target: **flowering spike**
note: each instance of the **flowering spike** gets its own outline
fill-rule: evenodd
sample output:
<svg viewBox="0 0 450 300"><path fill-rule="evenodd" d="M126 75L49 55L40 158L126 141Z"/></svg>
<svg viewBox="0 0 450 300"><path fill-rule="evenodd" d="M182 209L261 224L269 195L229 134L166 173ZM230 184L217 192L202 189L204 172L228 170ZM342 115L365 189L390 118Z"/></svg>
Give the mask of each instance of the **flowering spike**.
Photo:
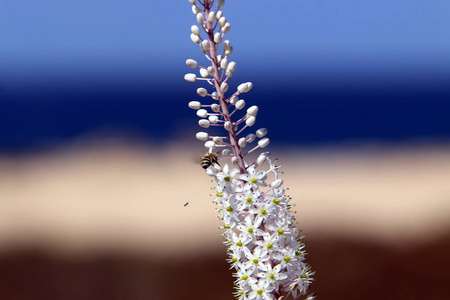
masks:
<svg viewBox="0 0 450 300"><path fill-rule="evenodd" d="M197 88L197 94L202 97L210 96L215 103L204 105L197 101L189 101L189 107L196 110L197 116L201 118L197 123L203 128L215 126L223 131L223 136L211 136L206 132L196 132L196 138L203 141L208 154L204 156L202 167L206 169L206 174L216 180L216 203L219 217L223 222L225 244L228 248L229 260L235 273L236 297L240 300L249 299L280 300L283 292L296 298L307 293L313 273L305 262L305 253L300 232L297 228L286 191L277 162L271 159L269 152L260 153L254 161L247 161L248 154L268 146L270 141L266 136L269 130L261 128L242 137L242 132L255 124L259 106L254 105L248 108L244 115L241 110L246 106L245 101L238 98L239 94L248 92L254 87L250 81L239 85L236 92L227 98L228 81L236 70L236 62L229 62L228 58L233 52L233 47L229 40L222 41L224 34L230 30L231 26L220 10L215 11L212 6L215 2L219 9L225 6L225 0L189 0L193 5L192 10L198 22L207 33L207 37L200 39L200 27L194 24L191 28L191 39L199 45L200 49L209 60L210 66L199 68L202 79L191 73L185 75L186 80L192 82L199 80L205 81L216 90L210 93L203 87ZM244 154L242 149L259 137L258 144ZM189 59L185 63L192 68L197 68L198 64L195 60ZM219 43L222 43L223 53L219 54Z"/></svg>

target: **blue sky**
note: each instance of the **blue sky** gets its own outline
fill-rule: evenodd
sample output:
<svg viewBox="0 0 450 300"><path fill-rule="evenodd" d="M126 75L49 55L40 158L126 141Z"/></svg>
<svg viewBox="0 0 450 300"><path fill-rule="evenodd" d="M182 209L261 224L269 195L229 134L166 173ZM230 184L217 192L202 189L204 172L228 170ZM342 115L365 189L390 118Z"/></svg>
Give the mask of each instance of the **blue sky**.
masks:
<svg viewBox="0 0 450 300"><path fill-rule="evenodd" d="M235 46L236 60L247 61L251 64L259 64L261 60L267 61L274 66L287 63L300 62L319 68L325 64L339 67L363 65L376 65L382 63L396 65L413 65L437 68L450 68L450 2L442 0L395 0L367 1L353 0L333 1L329 0L249 1L228 0L224 11L232 25L232 30L228 37ZM109 0L0 0L0 31L2 39L0 49L0 59L1 75L5 77L14 74L31 77L34 73L57 77L62 73L109 70L111 65L130 69L152 72L164 72L179 65L185 58L199 55L189 38L189 26L196 23L187 0L131 0L127 1ZM150 70L154 66L160 70Z"/></svg>

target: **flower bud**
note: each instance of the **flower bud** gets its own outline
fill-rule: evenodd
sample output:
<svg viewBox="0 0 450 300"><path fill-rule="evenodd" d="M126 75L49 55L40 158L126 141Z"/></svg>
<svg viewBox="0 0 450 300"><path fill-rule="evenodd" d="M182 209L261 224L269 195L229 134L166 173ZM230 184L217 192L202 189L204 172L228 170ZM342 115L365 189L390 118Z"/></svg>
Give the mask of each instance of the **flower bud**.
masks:
<svg viewBox="0 0 450 300"><path fill-rule="evenodd" d="M205 23L204 15L200 12L196 14L196 17L199 24L203 25L204 21Z"/></svg>
<svg viewBox="0 0 450 300"><path fill-rule="evenodd" d="M216 16L214 11L210 11L210 13L208 15L208 20L211 22L215 21Z"/></svg>
<svg viewBox="0 0 450 300"><path fill-rule="evenodd" d="M247 82L247 84L248 88L246 92L249 92L253 87L253 86L252 82Z"/></svg>
<svg viewBox="0 0 450 300"><path fill-rule="evenodd" d="M216 145L222 145L223 143L223 139L220 137L214 137L213 140Z"/></svg>
<svg viewBox="0 0 450 300"><path fill-rule="evenodd" d="M235 105L239 99L237 96L233 96L230 100L230 103L233 105Z"/></svg>
<svg viewBox="0 0 450 300"><path fill-rule="evenodd" d="M256 121L256 118L253 116L249 116L251 117L248 117L246 121L246 125L250 127L254 125Z"/></svg>
<svg viewBox="0 0 450 300"><path fill-rule="evenodd" d="M193 42L197 44L201 41L200 40L199 36L193 33L190 35L190 37L192 41Z"/></svg>
<svg viewBox="0 0 450 300"><path fill-rule="evenodd" d="M202 53L206 53L206 50L204 48L202 43L199 44L200 50Z"/></svg>
<svg viewBox="0 0 450 300"><path fill-rule="evenodd" d="M223 82L220 87L220 88L222 92L226 92L228 89L228 84L225 82Z"/></svg>
<svg viewBox="0 0 450 300"><path fill-rule="evenodd" d="M225 50L224 55L227 56L231 56L233 52L233 46L229 46L231 47L227 50Z"/></svg>
<svg viewBox="0 0 450 300"><path fill-rule="evenodd" d="M248 88L247 83L242 83L244 84L240 84L237 89L239 93L245 93L247 89Z"/></svg>
<svg viewBox="0 0 450 300"><path fill-rule="evenodd" d="M238 100L235 105L235 107L239 110L243 109L245 105L245 102L242 98L241 100Z"/></svg>
<svg viewBox="0 0 450 300"><path fill-rule="evenodd" d="M274 181L270 184L271 189L272 188L278 188L283 184L283 180L282 179L278 179Z"/></svg>
<svg viewBox="0 0 450 300"><path fill-rule="evenodd" d="M246 146L247 142L245 138L240 138L238 141L238 145L242 148Z"/></svg>
<svg viewBox="0 0 450 300"><path fill-rule="evenodd" d="M211 66L210 65L207 69L209 75L212 76L214 75L214 68Z"/></svg>
<svg viewBox="0 0 450 300"><path fill-rule="evenodd" d="M217 113L218 112L220 111L220 105L216 104L212 104L211 107L212 111Z"/></svg>
<svg viewBox="0 0 450 300"><path fill-rule="evenodd" d="M185 75L184 78L186 81L191 82L195 82L197 79L196 75L192 73L189 73Z"/></svg>
<svg viewBox="0 0 450 300"><path fill-rule="evenodd" d="M191 109L195 109L196 110L201 108L201 103L197 101L190 101L188 104L188 105Z"/></svg>
<svg viewBox="0 0 450 300"><path fill-rule="evenodd" d="M216 20L219 20L223 15L223 11L220 11L220 10L216 12Z"/></svg>
<svg viewBox="0 0 450 300"><path fill-rule="evenodd" d="M215 148L216 146L216 145L213 141L209 140L210 141L206 141L204 145L206 149L207 148Z"/></svg>
<svg viewBox="0 0 450 300"><path fill-rule="evenodd" d="M256 160L257 165L261 165L266 161L267 157L268 156L260 155Z"/></svg>
<svg viewBox="0 0 450 300"><path fill-rule="evenodd" d="M196 0L187 0L190 2L188 3L194 4Z"/></svg>
<svg viewBox="0 0 450 300"><path fill-rule="evenodd" d="M208 114L207 110L203 109L199 109L196 114L198 114L196 115L201 118L205 118L209 115Z"/></svg>
<svg viewBox="0 0 450 300"><path fill-rule="evenodd" d="M230 49L231 45L229 40L225 40L223 44L223 50L225 51Z"/></svg>
<svg viewBox="0 0 450 300"><path fill-rule="evenodd" d="M200 119L198 123L201 127L205 128L209 128L210 126L210 121L209 121L205 119Z"/></svg>
<svg viewBox="0 0 450 300"><path fill-rule="evenodd" d="M207 90L204 88L198 88L197 90L197 94L202 97L205 97L207 94Z"/></svg>
<svg viewBox="0 0 450 300"><path fill-rule="evenodd" d="M247 135L246 138L247 142L250 143L254 141L256 137L254 134L251 133Z"/></svg>
<svg viewBox="0 0 450 300"><path fill-rule="evenodd" d="M210 44L209 40L203 40L202 43L203 48L206 52L207 51L210 49Z"/></svg>
<svg viewBox="0 0 450 300"><path fill-rule="evenodd" d="M207 69L202 68L198 71L200 71L200 75L204 78L205 78L209 77L209 73L208 73Z"/></svg>
<svg viewBox="0 0 450 300"><path fill-rule="evenodd" d="M256 116L258 112L258 106L254 105L256 106L252 106L248 109L247 110L247 114L251 116Z"/></svg>
<svg viewBox="0 0 450 300"><path fill-rule="evenodd" d="M265 136L268 132L267 128L261 128L256 131L256 136L259 138L261 138Z"/></svg>
<svg viewBox="0 0 450 300"><path fill-rule="evenodd" d="M216 32L214 36L214 41L216 44L220 44L222 41L222 37L220 33L221 32Z"/></svg>
<svg viewBox="0 0 450 300"><path fill-rule="evenodd" d="M226 121L224 124L224 128L228 131L231 131L233 126L231 122L230 121Z"/></svg>
<svg viewBox="0 0 450 300"><path fill-rule="evenodd" d="M226 77L232 77L233 74L234 73L228 70L226 70L225 73Z"/></svg>
<svg viewBox="0 0 450 300"><path fill-rule="evenodd" d="M269 138L264 138L258 141L258 145L261 149L262 148L266 147L269 143L270 142Z"/></svg>
<svg viewBox="0 0 450 300"><path fill-rule="evenodd" d="M187 59L186 61L186 65L190 67L191 68L196 68L198 64L197 63L195 60L191 59Z"/></svg>
<svg viewBox="0 0 450 300"><path fill-rule="evenodd" d="M235 156L231 158L231 162L235 165L237 165L235 166L239 165L239 159Z"/></svg>
<svg viewBox="0 0 450 300"><path fill-rule="evenodd" d="M218 116L216 116L212 115L214 116L209 116L208 119L212 124L216 124L218 121Z"/></svg>
<svg viewBox="0 0 450 300"><path fill-rule="evenodd" d="M231 150L227 148L223 150L222 151L222 156L224 156L225 157L230 155L231 154Z"/></svg>
<svg viewBox="0 0 450 300"><path fill-rule="evenodd" d="M208 133L204 132L198 132L197 131L196 136L197 139L205 141L209 139L209 137Z"/></svg>
<svg viewBox="0 0 450 300"><path fill-rule="evenodd" d="M224 25L228 22L227 21L226 17L222 16L219 20L218 23L220 27L226 26Z"/></svg>
<svg viewBox="0 0 450 300"><path fill-rule="evenodd" d="M227 69L232 72L234 72L236 68L236 62L232 61L234 62L230 62L228 65Z"/></svg>
<svg viewBox="0 0 450 300"><path fill-rule="evenodd" d="M192 25L191 28L191 32L196 35L198 36L200 34L200 30L198 26L196 25Z"/></svg>
<svg viewBox="0 0 450 300"><path fill-rule="evenodd" d="M220 65L222 69L227 69L228 65L228 61L226 57L224 58L220 61Z"/></svg>
<svg viewBox="0 0 450 300"><path fill-rule="evenodd" d="M221 29L223 33L227 33L229 32L231 28L231 24L230 23L226 23Z"/></svg>
<svg viewBox="0 0 450 300"><path fill-rule="evenodd" d="M217 7L221 8L224 7L225 3L225 0L218 0L217 5Z"/></svg>
<svg viewBox="0 0 450 300"><path fill-rule="evenodd" d="M199 12L200 14L200 12L199 8L195 5L194 6L193 4L192 9L193 14L197 15Z"/></svg>
<svg viewBox="0 0 450 300"><path fill-rule="evenodd" d="M212 95L212 99L216 100L220 99L219 98L217 94L217 92L214 92L210 95Z"/></svg>

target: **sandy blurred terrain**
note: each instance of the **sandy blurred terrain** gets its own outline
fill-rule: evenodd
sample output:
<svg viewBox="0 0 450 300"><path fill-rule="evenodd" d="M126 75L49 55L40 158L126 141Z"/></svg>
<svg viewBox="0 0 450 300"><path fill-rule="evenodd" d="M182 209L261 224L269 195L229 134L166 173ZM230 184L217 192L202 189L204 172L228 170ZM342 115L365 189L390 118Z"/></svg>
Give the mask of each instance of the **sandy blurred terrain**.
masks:
<svg viewBox="0 0 450 300"><path fill-rule="evenodd" d="M128 144L117 141L84 142L60 149L32 155L22 156L3 155L0 159L0 250L21 246L38 245L54 250L80 254L108 249L116 251L139 251L170 255L180 251L205 251L205 246L222 249L218 220L209 193L213 184L194 159L201 148L178 145L156 146L141 144ZM285 184L297 204L298 219L307 237L324 232L362 237L400 245L432 239L450 229L450 146L410 145L392 148L379 146L361 146L320 149L269 149L283 164Z"/></svg>

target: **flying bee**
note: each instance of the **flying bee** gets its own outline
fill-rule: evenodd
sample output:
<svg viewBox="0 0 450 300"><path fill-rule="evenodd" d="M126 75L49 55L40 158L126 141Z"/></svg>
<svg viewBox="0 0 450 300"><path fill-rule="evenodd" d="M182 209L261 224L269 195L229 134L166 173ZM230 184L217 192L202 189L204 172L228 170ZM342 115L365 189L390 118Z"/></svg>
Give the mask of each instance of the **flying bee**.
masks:
<svg viewBox="0 0 450 300"><path fill-rule="evenodd" d="M218 164L218 158L216 154L212 153L207 153L209 154L204 154L201 159L201 163L200 164L202 168L206 170L207 169L214 164Z"/></svg>

